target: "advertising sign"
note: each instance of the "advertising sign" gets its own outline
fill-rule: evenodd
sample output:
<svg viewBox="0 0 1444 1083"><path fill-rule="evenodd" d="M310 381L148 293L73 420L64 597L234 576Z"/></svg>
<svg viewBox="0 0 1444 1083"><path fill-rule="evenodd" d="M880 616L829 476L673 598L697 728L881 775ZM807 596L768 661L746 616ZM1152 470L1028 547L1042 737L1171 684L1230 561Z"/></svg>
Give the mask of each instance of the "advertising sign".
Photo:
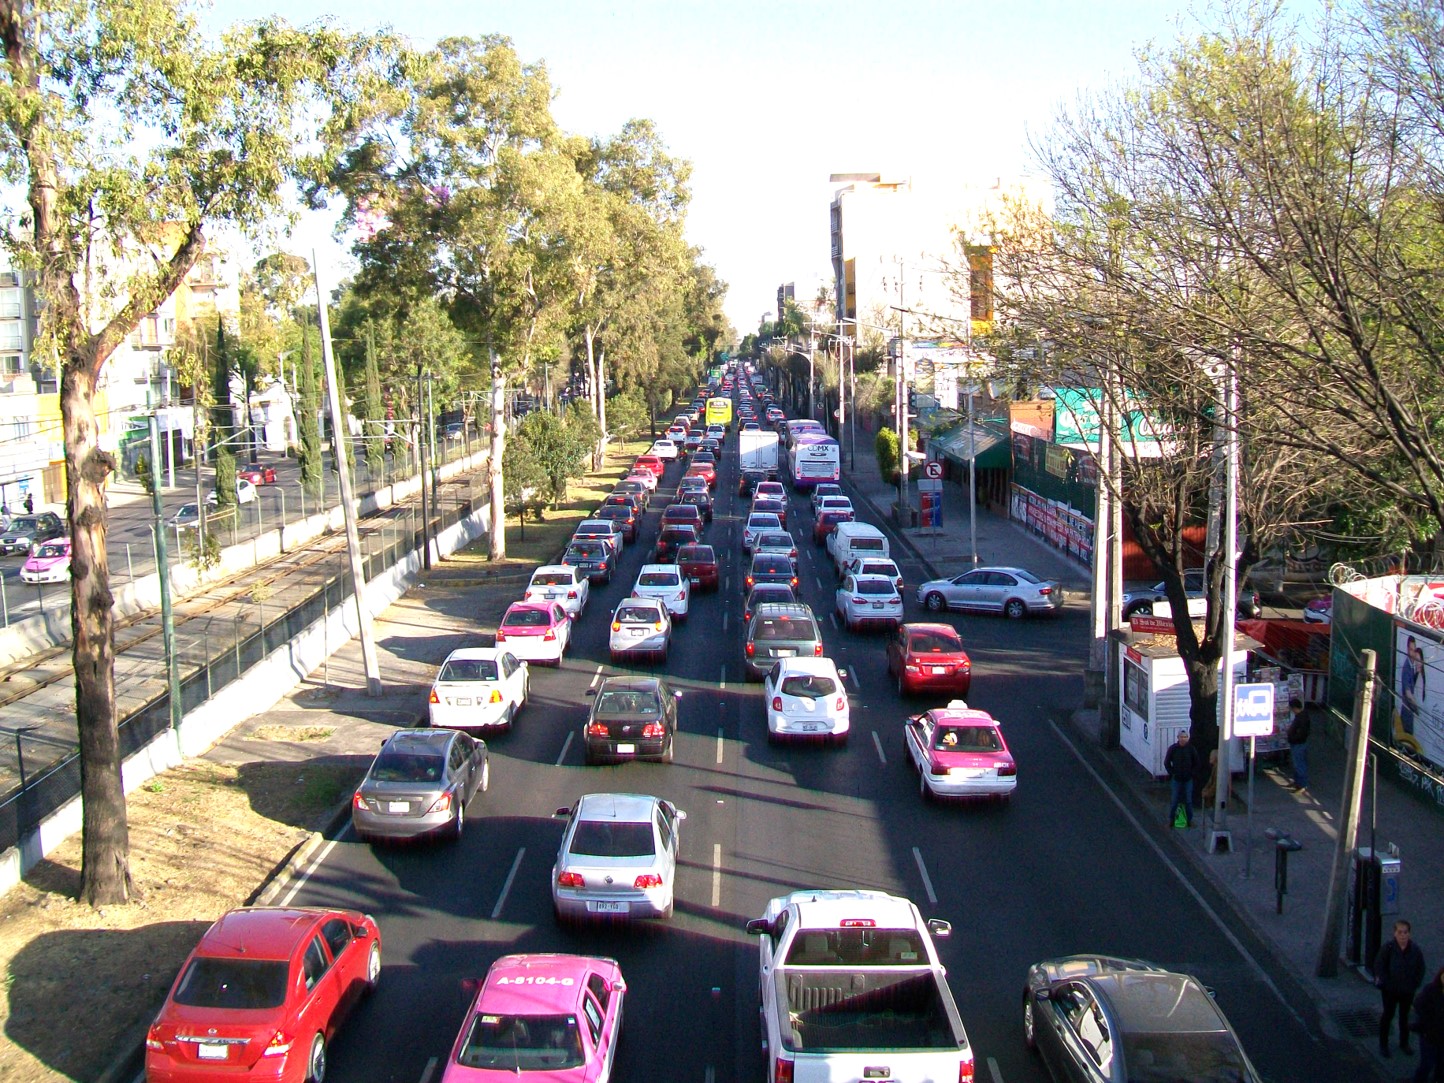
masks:
<svg viewBox="0 0 1444 1083"><path fill-rule="evenodd" d="M1401 622L1395 625L1396 648L1395 661L1395 710L1393 718L1393 745L1438 767L1444 766L1444 644L1424 633L1419 627Z"/></svg>

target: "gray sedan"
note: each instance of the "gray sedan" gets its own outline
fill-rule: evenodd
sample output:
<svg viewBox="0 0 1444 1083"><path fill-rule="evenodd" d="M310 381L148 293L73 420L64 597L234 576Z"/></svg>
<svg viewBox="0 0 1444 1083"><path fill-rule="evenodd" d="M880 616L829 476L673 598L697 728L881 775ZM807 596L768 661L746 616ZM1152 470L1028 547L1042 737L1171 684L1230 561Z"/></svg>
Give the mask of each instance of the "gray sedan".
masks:
<svg viewBox="0 0 1444 1083"><path fill-rule="evenodd" d="M954 577L923 582L917 589L917 601L933 613L954 609L1000 612L1014 620L1029 615L1058 612L1064 606L1064 592L1059 582L1042 579L1023 569L1015 567L982 567Z"/></svg>
<svg viewBox="0 0 1444 1083"><path fill-rule="evenodd" d="M355 833L363 840L408 839L441 832L457 840L464 830L466 807L476 792L489 787L489 756L485 743L457 730L400 730L387 739L352 798L352 822Z"/></svg>
<svg viewBox="0 0 1444 1083"><path fill-rule="evenodd" d="M558 809L554 816L567 822L552 876L553 909L559 921L595 918L668 918L673 913L680 824L687 815L669 802L646 794L586 794L571 809Z"/></svg>

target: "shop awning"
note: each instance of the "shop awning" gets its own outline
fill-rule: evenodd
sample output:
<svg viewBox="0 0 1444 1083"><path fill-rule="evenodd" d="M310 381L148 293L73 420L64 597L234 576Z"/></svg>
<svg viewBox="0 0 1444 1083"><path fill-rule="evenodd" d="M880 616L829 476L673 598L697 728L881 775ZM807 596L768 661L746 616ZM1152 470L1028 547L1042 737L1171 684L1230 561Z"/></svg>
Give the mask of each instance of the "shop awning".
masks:
<svg viewBox="0 0 1444 1083"><path fill-rule="evenodd" d="M983 422L974 422L971 426L965 421L960 425L944 434L934 437L929 443L929 449L961 465L966 465L974 455L979 469L1008 468L1011 464L1011 452L1008 433L994 425Z"/></svg>

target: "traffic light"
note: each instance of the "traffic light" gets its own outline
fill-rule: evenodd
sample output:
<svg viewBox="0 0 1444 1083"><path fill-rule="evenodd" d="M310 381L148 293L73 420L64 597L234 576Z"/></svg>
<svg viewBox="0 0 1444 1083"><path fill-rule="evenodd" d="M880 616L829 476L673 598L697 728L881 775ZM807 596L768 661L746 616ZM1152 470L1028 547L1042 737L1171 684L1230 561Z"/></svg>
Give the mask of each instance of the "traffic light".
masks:
<svg viewBox="0 0 1444 1083"><path fill-rule="evenodd" d="M917 398L917 392L912 389L908 389L908 407L909 411L916 411L918 405Z"/></svg>

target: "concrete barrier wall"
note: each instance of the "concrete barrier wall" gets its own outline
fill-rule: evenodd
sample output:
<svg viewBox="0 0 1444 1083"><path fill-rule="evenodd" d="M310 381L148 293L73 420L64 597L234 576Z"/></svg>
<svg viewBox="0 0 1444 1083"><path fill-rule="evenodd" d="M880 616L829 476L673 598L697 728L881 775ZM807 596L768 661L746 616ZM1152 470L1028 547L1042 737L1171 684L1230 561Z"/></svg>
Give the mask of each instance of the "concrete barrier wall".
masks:
<svg viewBox="0 0 1444 1083"><path fill-rule="evenodd" d="M204 753L239 723L270 707L294 689L329 656L358 634L357 607L351 597L185 716L178 731L162 733L122 763L123 785L127 794L162 772ZM78 795L56 811L17 844L0 855L0 895L9 890L32 868L66 839L81 829L82 803ZM423 565L420 552L413 550L367 584L367 609L374 618L410 588ZM435 551L445 557L489 532L490 506L487 502L435 538Z"/></svg>
<svg viewBox="0 0 1444 1083"><path fill-rule="evenodd" d="M339 503L325 510L266 531L256 538L223 548L217 566L204 572L180 561L171 565L171 587L174 598L182 598L209 583L224 579L306 544L320 536L344 529L344 516ZM70 642L70 601L68 593L56 599L45 613L16 622L0 630L0 666L18 662L41 651ZM113 609L117 618L129 618L160 608L160 576L153 572L116 588ZM358 514L364 517L388 509L416 494L420 487L419 477L411 477L362 496L358 502ZM479 452L444 465L438 472L443 481L479 468L486 462L487 454Z"/></svg>

